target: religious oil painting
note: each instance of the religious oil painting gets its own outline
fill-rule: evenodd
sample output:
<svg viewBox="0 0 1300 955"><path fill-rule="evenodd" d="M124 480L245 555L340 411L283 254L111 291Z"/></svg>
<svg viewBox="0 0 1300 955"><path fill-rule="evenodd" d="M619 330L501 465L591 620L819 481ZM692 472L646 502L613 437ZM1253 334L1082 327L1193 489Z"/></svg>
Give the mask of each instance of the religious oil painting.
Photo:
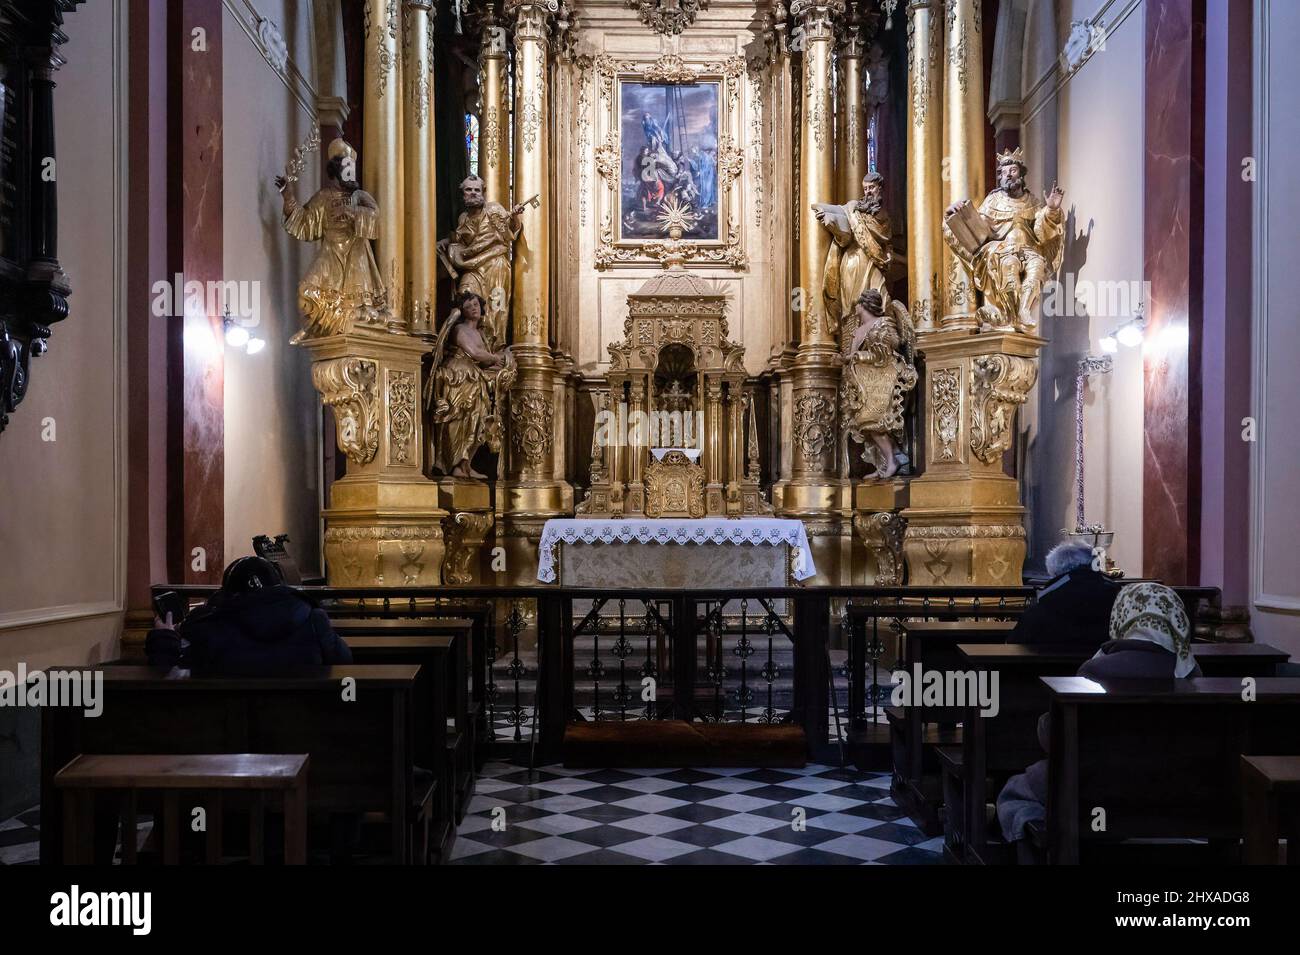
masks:
<svg viewBox="0 0 1300 955"><path fill-rule="evenodd" d="M719 135L720 83L702 82L686 85L621 81L621 170L619 196L620 240L633 242L664 239L667 235L667 210L683 210L687 227L682 238L706 242L719 240L718 139Z"/></svg>

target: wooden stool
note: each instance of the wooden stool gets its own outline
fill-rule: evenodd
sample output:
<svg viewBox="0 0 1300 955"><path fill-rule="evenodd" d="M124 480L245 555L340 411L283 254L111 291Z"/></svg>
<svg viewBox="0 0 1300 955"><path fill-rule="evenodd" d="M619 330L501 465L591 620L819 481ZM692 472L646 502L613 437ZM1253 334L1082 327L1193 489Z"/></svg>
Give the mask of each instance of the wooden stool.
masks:
<svg viewBox="0 0 1300 955"><path fill-rule="evenodd" d="M1288 838L1287 860L1290 865L1300 865L1300 756L1241 756L1244 846L1244 863L1276 865L1279 861L1278 844L1279 838Z"/></svg>
<svg viewBox="0 0 1300 955"><path fill-rule="evenodd" d="M306 864L306 816L308 755L221 754L217 755L78 755L54 776L54 785L64 793L64 864L84 864L93 861L94 829L94 796L97 791L123 791L122 830L123 864L136 864L137 791L154 789L163 793L163 818L162 841L164 865L178 865L180 852L180 815L179 796L182 791L199 791L209 811L206 834L206 862L213 864L220 862L222 845L221 807L223 790L251 793L250 858L254 865L264 863L263 838L267 792L281 793L285 820L284 849L286 864Z"/></svg>

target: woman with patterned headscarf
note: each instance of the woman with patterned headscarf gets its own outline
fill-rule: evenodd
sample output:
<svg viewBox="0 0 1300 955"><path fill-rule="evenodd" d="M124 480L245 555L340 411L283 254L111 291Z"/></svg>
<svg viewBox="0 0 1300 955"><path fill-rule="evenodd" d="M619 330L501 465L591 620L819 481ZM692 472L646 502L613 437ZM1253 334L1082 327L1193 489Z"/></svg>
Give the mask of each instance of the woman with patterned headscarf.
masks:
<svg viewBox="0 0 1300 955"><path fill-rule="evenodd" d="M1182 601L1171 588L1154 581L1126 585L1115 600L1110 616L1109 639L1078 671L1077 675L1095 680L1184 678L1200 676L1201 672L1191 653L1191 625ZM1027 824L1045 819L1048 761L1044 758L1009 780L997 797L997 814L1004 836L1013 843L1024 839ZM1048 713L1039 719L1038 740L1045 751L1049 748L1050 730Z"/></svg>
<svg viewBox="0 0 1300 955"><path fill-rule="evenodd" d="M1139 679L1200 676L1200 671L1191 653L1191 624L1182 601L1174 591L1165 585L1153 582L1129 584L1121 590L1112 608L1109 629L1109 641L1101 646L1096 655L1080 668L1078 675L1094 679Z"/></svg>

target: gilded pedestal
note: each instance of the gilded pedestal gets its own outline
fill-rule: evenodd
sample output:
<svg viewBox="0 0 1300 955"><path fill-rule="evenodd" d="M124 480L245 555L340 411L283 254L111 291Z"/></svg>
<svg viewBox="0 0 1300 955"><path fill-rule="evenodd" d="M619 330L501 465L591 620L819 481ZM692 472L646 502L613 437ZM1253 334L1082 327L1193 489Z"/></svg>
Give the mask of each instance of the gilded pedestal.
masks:
<svg viewBox="0 0 1300 955"><path fill-rule="evenodd" d="M1003 472L1002 457L1015 441L1014 414L1037 380L1037 355L1045 340L1035 336L1012 332L983 333L941 332L924 336L919 343L926 360L926 472L910 483L910 505L902 513L907 522L903 548L910 585L1019 586L1026 549L1018 482Z"/></svg>
<svg viewBox="0 0 1300 955"><path fill-rule="evenodd" d="M348 334L306 340L301 345L311 353L313 383L336 420L338 446L348 457L348 475L333 484L328 507L323 512L328 583L338 586L429 586L441 583L444 551L442 522L447 513L439 505L439 487L422 474L423 423L419 405L421 359L428 345L410 336L360 328Z"/></svg>
<svg viewBox="0 0 1300 955"><path fill-rule="evenodd" d="M443 568L443 579L446 584L458 586L496 583L495 574L491 573L487 540L494 523L490 492L486 482L454 477L443 477L436 481L439 492L439 506L448 514L443 522L445 553Z"/></svg>

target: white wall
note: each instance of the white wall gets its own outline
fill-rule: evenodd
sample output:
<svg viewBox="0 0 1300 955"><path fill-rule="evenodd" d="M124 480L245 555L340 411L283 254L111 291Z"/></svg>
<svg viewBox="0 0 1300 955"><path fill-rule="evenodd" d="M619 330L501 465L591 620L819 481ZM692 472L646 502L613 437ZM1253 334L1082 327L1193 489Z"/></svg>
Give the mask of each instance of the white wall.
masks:
<svg viewBox="0 0 1300 955"><path fill-rule="evenodd" d="M1300 431L1294 418L1300 405L1300 379L1295 372L1296 357L1300 354L1300 326L1296 321L1295 304L1300 298L1300 274L1295 255L1296 222L1300 220L1300 191L1292 165L1300 145L1300 119L1293 107L1296 89L1300 89L1300 59L1295 55L1294 40L1300 33L1300 5L1287 0L1255 0L1255 152L1259 172L1254 194L1255 270L1253 278L1254 412L1258 425L1258 440L1252 447L1252 515L1251 552L1252 627L1256 638L1300 655L1300 553L1295 544L1300 525Z"/></svg>
<svg viewBox="0 0 1300 955"><path fill-rule="evenodd" d="M67 20L66 65L55 74L57 177L59 193L59 257L72 285L69 319L54 326L49 353L33 360L30 390L0 438L0 544L4 567L0 575L0 669L12 669L20 659L30 666L83 663L112 656L120 633L125 594L126 488L125 356L126 313L123 306L126 247L126 0L108 0L80 7ZM41 440L45 419L52 420L55 441Z"/></svg>
<svg viewBox="0 0 1300 955"><path fill-rule="evenodd" d="M319 518L320 404L311 382L308 355L287 341L299 327L296 285L313 258L314 246L291 239L281 228L281 199L270 181L282 171L294 148L309 136L314 120L302 84L285 82L241 23L254 24L252 7L241 0L229 0L223 17L224 157L223 193L224 279L260 283L260 327L252 333L266 340L266 349L255 355L227 347L225 363L225 560L252 553L251 538L257 534L289 533L293 555L305 573L320 570ZM295 67L303 77L314 77L310 10L307 2L257 0L256 11L280 27L289 50L291 77ZM320 152L312 153L296 189L303 202L318 187Z"/></svg>
<svg viewBox="0 0 1300 955"><path fill-rule="evenodd" d="M105 0L82 6L67 18L66 65L55 74L56 149L59 208L59 258L72 283L69 318L54 327L49 353L33 361L30 389L0 440L0 669L14 671L21 661L29 670L55 665L85 665L116 657L125 604L127 443L125 342L127 69L126 0ZM34 709L0 708L0 821L35 804L39 789L39 712ZM54 441L41 440L47 418L52 421Z"/></svg>
<svg viewBox="0 0 1300 955"><path fill-rule="evenodd" d="M1144 4L1111 0L1043 0L1030 6L1026 29L1022 139L1030 164L1030 187L1041 194L1056 180L1065 191L1069 228L1061 279L1073 276L1077 290L1084 283L1140 282L1143 274L1144 56ZM1061 529L1075 525L1075 379L1078 360L1087 353L1100 354L1099 339L1131 316L1138 295L1114 315L1104 302L1087 309L1077 295L1072 314L1045 316L1041 332L1050 342L1042 351L1036 407L1025 415L1030 441L1025 484L1030 523L1030 568L1037 568ZM1141 349L1120 348L1111 374L1091 380L1085 393L1086 519L1117 531L1111 557L1132 576L1142 572L1143 375ZM1056 62L1074 19L1100 19L1108 34L1103 48L1067 77Z"/></svg>

